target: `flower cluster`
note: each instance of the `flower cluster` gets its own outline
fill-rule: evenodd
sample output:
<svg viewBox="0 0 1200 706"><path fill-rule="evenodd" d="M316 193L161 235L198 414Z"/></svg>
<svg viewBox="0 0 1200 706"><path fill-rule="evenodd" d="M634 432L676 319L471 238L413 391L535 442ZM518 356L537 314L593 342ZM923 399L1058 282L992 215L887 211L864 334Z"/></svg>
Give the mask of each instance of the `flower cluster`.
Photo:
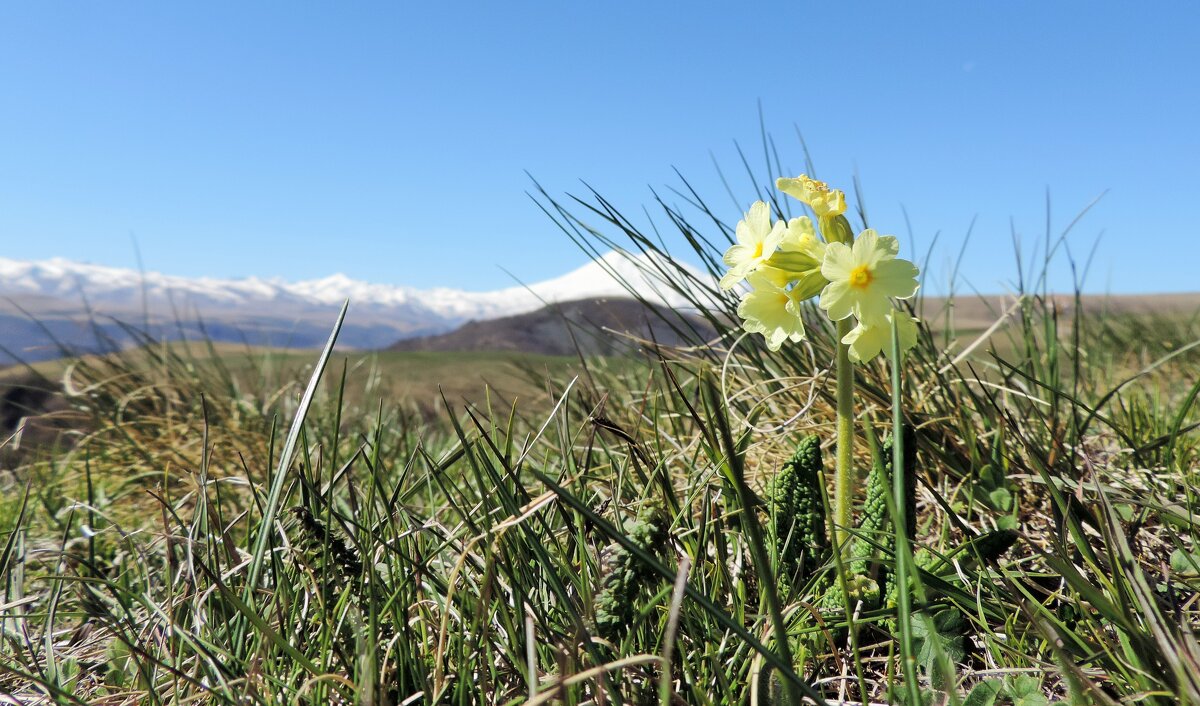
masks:
<svg viewBox="0 0 1200 706"><path fill-rule="evenodd" d="M736 227L736 243L725 253L724 262L730 268L719 283L727 291L746 279L750 286L737 308L746 331L763 335L770 350L778 350L786 341L799 342L805 335L800 306L803 301L819 295L819 306L834 322L852 318L855 325L842 339L854 362L868 362L882 351L889 354L892 323L896 325L902 352L916 345L916 320L893 305L892 299L905 299L916 294L918 268L910 261L896 257L900 245L894 236L881 236L869 228L855 236L845 216L845 193L804 175L779 179L776 188L808 205L817 217L817 226L808 216L772 222L770 207L762 201L755 202Z"/></svg>

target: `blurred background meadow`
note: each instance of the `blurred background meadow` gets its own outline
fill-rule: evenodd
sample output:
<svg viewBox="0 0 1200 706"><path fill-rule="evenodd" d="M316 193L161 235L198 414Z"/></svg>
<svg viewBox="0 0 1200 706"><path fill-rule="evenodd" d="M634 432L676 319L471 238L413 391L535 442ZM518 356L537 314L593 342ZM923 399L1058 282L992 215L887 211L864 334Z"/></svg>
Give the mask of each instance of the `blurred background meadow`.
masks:
<svg viewBox="0 0 1200 706"><path fill-rule="evenodd" d="M1185 3L860 4L724 4L6 4L0 14L0 458L0 702L22 704L782 704L787 703L1200 704L1198 465L1200 461L1200 299L1190 207L1196 190L1200 11ZM808 335L775 351L742 329L741 290L718 287L739 220L760 199L779 220L810 213L774 185L804 172L846 191L850 226L899 236L900 256L920 266L918 295L897 305L920 322L912 351L855 366L852 521L835 521L836 327L812 301L797 309Z"/></svg>

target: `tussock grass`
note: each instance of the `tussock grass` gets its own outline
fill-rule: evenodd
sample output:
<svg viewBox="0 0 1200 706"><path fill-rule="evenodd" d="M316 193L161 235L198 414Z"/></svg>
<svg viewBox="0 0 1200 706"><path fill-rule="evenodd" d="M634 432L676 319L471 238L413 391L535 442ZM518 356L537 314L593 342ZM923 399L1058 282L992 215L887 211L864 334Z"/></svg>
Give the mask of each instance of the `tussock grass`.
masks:
<svg viewBox="0 0 1200 706"><path fill-rule="evenodd" d="M895 378L882 359L858 371L859 470L885 463L879 441L900 427L914 429L916 500L911 538L850 528L870 574L916 575L898 605L836 586L832 560L790 562L767 489L804 435L833 441L832 330L814 311L809 342L772 353L734 328L736 302L674 261L599 193L564 202L539 190L537 200L568 236L594 255L615 247L654 255L646 265L722 334L684 351L656 348L642 362L585 360L575 376L533 365L529 374L554 402L534 411L495 394L468 405L447 396L436 420L382 393L377 378L319 359L309 381L230 372L229 357L149 344L139 354L82 360L70 371L70 400L90 421L72 449L4 473L0 521L0 690L25 704L784 703L788 693L811 701L886 702L917 698L943 703L1200 703L1200 651L1195 636L1200 557L1195 538L1200 328L1195 319L1111 316L1077 309L1067 318L1041 278L1020 280L1000 326L962 338L952 325L928 329ZM689 257L715 276L731 226L684 183L673 204L660 198L660 222L690 243Z"/></svg>

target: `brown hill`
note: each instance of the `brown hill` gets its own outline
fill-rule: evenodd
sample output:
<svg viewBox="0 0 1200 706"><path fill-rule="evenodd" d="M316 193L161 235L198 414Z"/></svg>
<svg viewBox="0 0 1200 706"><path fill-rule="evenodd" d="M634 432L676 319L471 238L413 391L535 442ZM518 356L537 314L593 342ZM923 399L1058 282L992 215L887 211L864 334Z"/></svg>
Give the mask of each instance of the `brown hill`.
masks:
<svg viewBox="0 0 1200 706"><path fill-rule="evenodd" d="M711 326L701 319L666 308L646 305L632 299L604 298L581 300L552 304L533 312L491 320L469 322L449 333L401 340L388 348L399 351L515 351L548 355L574 355L578 349L585 355L610 355L630 352L640 346L639 341L649 341L660 346L675 347L694 345L713 338L715 334Z"/></svg>
<svg viewBox="0 0 1200 706"><path fill-rule="evenodd" d="M1085 313L1091 315L1145 317L1190 317L1200 314L1200 293L1165 293L1158 294L1129 295L1089 294L1082 296L1080 303ZM1011 295L986 295L960 294L949 305L944 297L924 297L922 316L931 328L940 329L946 325L948 312L955 327L960 330L984 329L990 326L1004 313L1015 305L1017 299ZM1076 306L1075 297L1069 294L1051 294L1051 298L1062 317L1074 316Z"/></svg>

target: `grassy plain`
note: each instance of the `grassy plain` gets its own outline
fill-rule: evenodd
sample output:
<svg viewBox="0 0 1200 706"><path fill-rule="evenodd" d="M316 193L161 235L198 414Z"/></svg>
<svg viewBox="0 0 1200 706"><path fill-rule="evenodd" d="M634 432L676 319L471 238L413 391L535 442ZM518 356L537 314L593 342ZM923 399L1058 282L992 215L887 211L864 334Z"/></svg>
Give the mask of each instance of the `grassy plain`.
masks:
<svg viewBox="0 0 1200 706"><path fill-rule="evenodd" d="M1023 284L1007 318L983 339L981 326L927 326L905 364L898 396L883 360L860 368L857 380L859 505L846 556L825 550L790 560L793 522L778 484L797 445L812 434L828 450L834 435L831 328L813 312L809 342L772 353L731 327L736 300L709 289L698 302L722 336L718 343L662 359L576 360L433 354L327 355L166 346L73 366L69 400L89 421L70 449L30 460L3 474L0 508L0 690L21 703L118 704L786 703L789 682L808 702L853 703L912 701L972 704L1200 704L1200 575L1197 410L1200 327L1189 313L1089 314ZM868 471L890 467L879 448L898 409L916 455L895 472L915 508L911 555L894 524L869 525ZM655 245L601 201L582 220L551 203L547 209L584 246L613 244L597 234L606 228L637 249ZM915 572L907 611L883 595L887 576L903 564ZM666 209L715 272L718 252L679 211ZM697 292L683 269L664 272L682 292ZM729 228L709 223L711 241L724 242Z"/></svg>
<svg viewBox="0 0 1200 706"><path fill-rule="evenodd" d="M529 396L543 399L545 391L530 383L539 377L559 378L580 367L578 358L511 353L448 352L338 351L331 358L329 364L336 372L345 367L352 384L347 386L349 393L379 398L389 402L407 401L429 411L441 406L441 397L452 401L477 400L487 388L504 398ZM242 388L278 388L302 384L310 373L318 351L254 348L230 344L170 343L171 354L191 361L194 366L222 369ZM123 354L120 364L153 369L161 350L142 353L130 352ZM29 367L52 380L58 380L72 361L57 360L36 363ZM24 373L26 368L15 366L0 372L0 380ZM337 380L327 381L322 389L339 384Z"/></svg>

